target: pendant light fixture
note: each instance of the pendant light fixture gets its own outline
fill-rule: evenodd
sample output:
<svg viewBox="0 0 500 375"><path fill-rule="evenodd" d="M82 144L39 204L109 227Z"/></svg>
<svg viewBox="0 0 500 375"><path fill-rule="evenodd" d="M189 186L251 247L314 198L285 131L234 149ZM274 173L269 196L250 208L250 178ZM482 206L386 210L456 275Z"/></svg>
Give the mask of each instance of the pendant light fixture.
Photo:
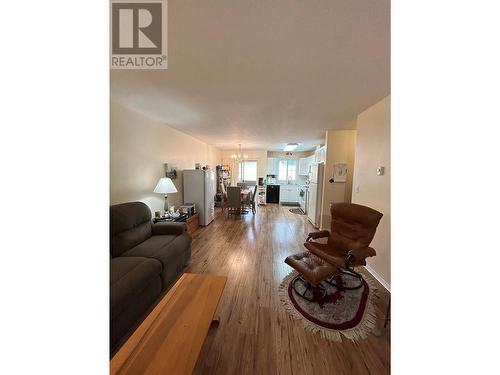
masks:
<svg viewBox="0 0 500 375"><path fill-rule="evenodd" d="M239 143L238 152L239 153L231 155L231 158L235 160L236 162L240 162L248 158L248 155L244 154L242 151L242 145L240 144Z"/></svg>

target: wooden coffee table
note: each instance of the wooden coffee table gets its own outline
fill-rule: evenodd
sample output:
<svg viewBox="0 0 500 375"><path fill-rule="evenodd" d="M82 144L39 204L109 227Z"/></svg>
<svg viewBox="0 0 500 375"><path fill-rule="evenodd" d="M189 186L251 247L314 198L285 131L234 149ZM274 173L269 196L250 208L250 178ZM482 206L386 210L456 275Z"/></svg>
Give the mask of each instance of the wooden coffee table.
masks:
<svg viewBox="0 0 500 375"><path fill-rule="evenodd" d="M226 282L227 277L208 275L184 273L176 283L162 299L132 335L110 361L110 374L191 374L211 324Z"/></svg>

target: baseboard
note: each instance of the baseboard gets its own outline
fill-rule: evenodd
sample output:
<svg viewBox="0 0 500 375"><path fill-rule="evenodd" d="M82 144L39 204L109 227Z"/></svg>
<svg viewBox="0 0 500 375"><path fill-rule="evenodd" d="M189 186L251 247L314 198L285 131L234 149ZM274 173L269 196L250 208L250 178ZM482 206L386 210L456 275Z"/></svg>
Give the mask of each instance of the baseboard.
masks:
<svg viewBox="0 0 500 375"><path fill-rule="evenodd" d="M390 287L390 285L374 270L369 266L367 265L366 264L365 268L375 279L381 283L383 287L389 291L389 293L391 292Z"/></svg>

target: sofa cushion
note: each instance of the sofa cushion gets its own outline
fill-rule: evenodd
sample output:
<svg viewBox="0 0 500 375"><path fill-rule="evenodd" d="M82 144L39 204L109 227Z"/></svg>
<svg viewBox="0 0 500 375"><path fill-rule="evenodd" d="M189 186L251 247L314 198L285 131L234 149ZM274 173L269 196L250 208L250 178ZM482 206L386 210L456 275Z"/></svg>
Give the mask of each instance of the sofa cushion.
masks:
<svg viewBox="0 0 500 375"><path fill-rule="evenodd" d="M162 267L160 262L154 259L137 257L119 257L111 259L110 265L110 285L111 317L113 318L118 315L130 305L136 303L136 300L143 290L147 288L149 284L157 282L162 272Z"/></svg>
<svg viewBox="0 0 500 375"><path fill-rule="evenodd" d="M191 244L192 238L189 234L185 233L181 235L161 235L153 236L136 246L122 254L122 257L145 257L154 259L162 263L162 268L163 290L167 289L170 285L181 272L191 255Z"/></svg>
<svg viewBox="0 0 500 375"><path fill-rule="evenodd" d="M110 206L110 238L111 242L110 247L112 256L115 257L119 256L124 252L139 244L152 236L151 223L151 212L148 206L141 202L130 202L116 205Z"/></svg>
<svg viewBox="0 0 500 375"><path fill-rule="evenodd" d="M119 347L135 329L146 316L149 311L153 308L154 304L158 299L161 294L162 288L162 282L160 276L158 276L142 290L130 300L130 302L120 314L111 319L110 324L110 343L111 353L115 352Z"/></svg>
<svg viewBox="0 0 500 375"><path fill-rule="evenodd" d="M180 235L187 231L187 223L183 222L161 222L152 224L152 235Z"/></svg>
<svg viewBox="0 0 500 375"><path fill-rule="evenodd" d="M111 241L111 253L114 258L121 255L128 250L150 238L152 234L150 221L139 225L131 229L125 231L114 236Z"/></svg>

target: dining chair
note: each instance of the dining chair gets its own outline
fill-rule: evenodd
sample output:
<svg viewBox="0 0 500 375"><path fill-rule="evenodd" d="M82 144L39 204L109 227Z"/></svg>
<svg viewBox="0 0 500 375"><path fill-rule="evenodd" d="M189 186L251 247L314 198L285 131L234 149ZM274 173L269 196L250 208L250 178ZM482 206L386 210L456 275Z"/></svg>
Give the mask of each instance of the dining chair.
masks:
<svg viewBox="0 0 500 375"><path fill-rule="evenodd" d="M246 188L245 190L246 194L245 195L243 191L242 194L242 205L244 209L251 209L252 192L251 192L250 188Z"/></svg>
<svg viewBox="0 0 500 375"><path fill-rule="evenodd" d="M251 209L253 214L257 213L256 212L256 201L257 189L257 185L254 185L252 191L250 186L248 190L248 193L244 198L244 200L242 201L244 208L248 208L250 211Z"/></svg>
<svg viewBox="0 0 500 375"><path fill-rule="evenodd" d="M259 186L255 185L252 197L251 198L251 206L253 214L257 213L256 212L256 207L257 191L258 187Z"/></svg>
<svg viewBox="0 0 500 375"><path fill-rule="evenodd" d="M231 186L227 188L227 194L228 198L226 203L226 207L228 210L228 215L232 213L234 214L237 210L241 210L242 203L241 200L241 188L237 186L236 187L232 186Z"/></svg>
<svg viewBox="0 0 500 375"><path fill-rule="evenodd" d="M225 185L223 181L221 181L220 184L221 194L222 192L221 200L221 204L222 212L224 212L224 210L227 206L227 202L228 198L227 191Z"/></svg>

